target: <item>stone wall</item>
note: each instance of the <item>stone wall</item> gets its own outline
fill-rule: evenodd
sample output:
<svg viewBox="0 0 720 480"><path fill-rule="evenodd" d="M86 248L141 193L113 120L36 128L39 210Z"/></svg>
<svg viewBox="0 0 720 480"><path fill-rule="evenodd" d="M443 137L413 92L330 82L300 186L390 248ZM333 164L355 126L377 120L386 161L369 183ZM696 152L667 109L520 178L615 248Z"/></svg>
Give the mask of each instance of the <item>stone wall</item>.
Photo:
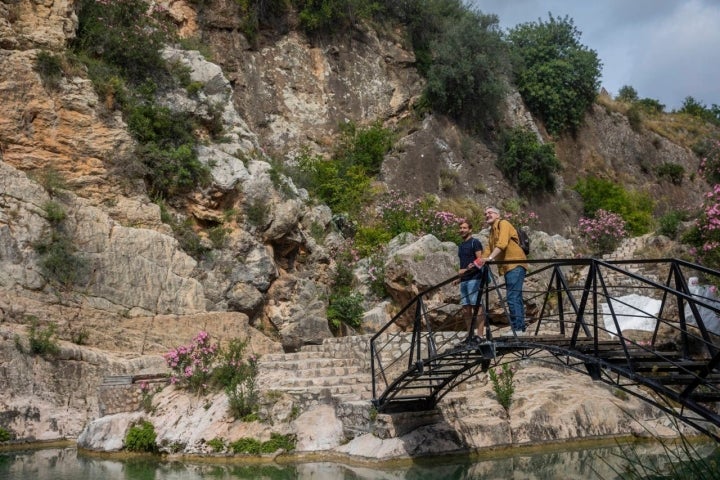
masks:
<svg viewBox="0 0 720 480"><path fill-rule="evenodd" d="M119 376L110 376L105 378L98 389L98 399L100 416L112 415L117 413L138 411L142 409L144 400L169 383L169 378L165 375L123 375Z"/></svg>

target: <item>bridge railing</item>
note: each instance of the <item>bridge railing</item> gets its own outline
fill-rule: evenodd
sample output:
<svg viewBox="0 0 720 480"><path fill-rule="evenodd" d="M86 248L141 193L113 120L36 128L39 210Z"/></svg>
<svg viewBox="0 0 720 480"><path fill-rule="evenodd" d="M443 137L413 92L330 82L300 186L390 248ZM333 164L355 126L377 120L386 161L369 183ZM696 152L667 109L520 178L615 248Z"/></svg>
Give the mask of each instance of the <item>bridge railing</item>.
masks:
<svg viewBox="0 0 720 480"><path fill-rule="evenodd" d="M720 272L677 259L617 260L586 259L530 260L531 270L526 277L524 299L527 306L526 320L529 324L524 341L530 341L534 338L564 338L566 348L582 348L585 355L599 356L604 342L616 340L631 374L638 350L662 356L662 350L680 350L684 359L701 358L707 362L706 372L716 370L720 361L718 350L720 306L713 297L703 298L691 292L688 279L695 276L708 285L720 285ZM377 399L400 375L461 344L474 330L465 325L457 296L453 297L448 291L459 277L453 277L418 294L371 339L371 360L373 399ZM474 314L484 313L489 320L485 334L491 342L502 342L510 339L501 335L508 333L507 310L504 300L504 284L495 276L483 283ZM687 395L700 387L717 392L717 386L708 385L700 378L684 387ZM688 370L688 374L697 376L697 372Z"/></svg>

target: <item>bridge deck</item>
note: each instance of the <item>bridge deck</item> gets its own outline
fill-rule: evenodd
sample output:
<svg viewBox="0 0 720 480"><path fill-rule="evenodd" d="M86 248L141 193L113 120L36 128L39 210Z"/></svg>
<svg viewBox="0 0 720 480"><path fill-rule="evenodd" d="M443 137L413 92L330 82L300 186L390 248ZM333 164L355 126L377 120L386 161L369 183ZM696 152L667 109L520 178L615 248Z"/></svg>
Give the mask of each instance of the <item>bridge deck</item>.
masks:
<svg viewBox="0 0 720 480"><path fill-rule="evenodd" d="M648 402L719 440L719 436L707 429L707 421L720 427L720 417L713 402L720 402L720 332L708 330L704 319L720 318L720 304L692 294L688 287L688 276L702 276L709 283L720 284L720 272L676 259L613 261L590 259L530 260L530 264L540 264L540 268L528 273L528 279L536 275L547 285L545 290L524 293L526 303L540 302L528 331L522 336L499 336L508 329L490 324L487 330L491 342L479 345L459 344L460 339L475 331L472 326L465 332L442 329L446 314L452 307L437 304L437 291L455 279L450 279L419 294L370 340L373 382L373 401L380 412L432 409L450 391L470 378L501 364L533 357L543 361L554 361L564 367L588 374L595 380L602 381ZM659 311L646 311L629 304L628 292L639 292L660 302ZM503 285L481 285L479 309L487 305L492 293L503 303ZM638 320L643 324L654 326L654 331L623 331L624 322ZM639 275L644 264L668 274L663 284L657 277ZM566 272L575 268L574 283L569 282ZM415 312L410 333L406 331L411 312ZM399 357L392 346L404 346ZM585 276L577 275L579 268Z"/></svg>

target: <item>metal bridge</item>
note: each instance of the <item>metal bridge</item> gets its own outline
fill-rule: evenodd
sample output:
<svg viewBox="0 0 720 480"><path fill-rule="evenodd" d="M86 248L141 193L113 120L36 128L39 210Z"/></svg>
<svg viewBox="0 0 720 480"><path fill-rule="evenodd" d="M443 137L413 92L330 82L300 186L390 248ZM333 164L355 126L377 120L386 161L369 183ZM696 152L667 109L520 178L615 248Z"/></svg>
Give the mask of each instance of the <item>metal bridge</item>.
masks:
<svg viewBox="0 0 720 480"><path fill-rule="evenodd" d="M373 402L378 411L385 413L432 410L447 393L474 376L502 364L528 358L566 367L585 374L646 401L719 441L720 413L720 301L711 295L702 295L690 289L689 279L708 285L720 285L720 272L677 259L628 260L606 261L590 258L561 260L530 260L531 268L525 280L524 296L528 329L523 336L510 335L504 299L504 285L493 276L483 284L470 329L462 322L455 276L420 293L371 339L371 358ZM474 330L475 317L481 309L488 318L485 343L466 342ZM454 295L454 302L442 301ZM500 305L488 310L487 305Z"/></svg>

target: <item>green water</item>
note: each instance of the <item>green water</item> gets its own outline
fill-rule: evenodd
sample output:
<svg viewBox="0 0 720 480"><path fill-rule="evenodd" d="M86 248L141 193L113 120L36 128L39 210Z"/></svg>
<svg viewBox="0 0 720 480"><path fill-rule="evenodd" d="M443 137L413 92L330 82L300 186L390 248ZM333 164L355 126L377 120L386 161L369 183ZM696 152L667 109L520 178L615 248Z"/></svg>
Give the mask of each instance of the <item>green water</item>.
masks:
<svg viewBox="0 0 720 480"><path fill-rule="evenodd" d="M614 480L627 462L628 455L621 452L621 447L614 446L530 454L517 454L507 453L501 458L475 460L463 459L424 459L399 467L386 467L354 466L328 462L300 463L285 465L270 464L254 465L167 462L152 458L139 458L123 460L85 456L74 447L5 452L0 452L0 480L174 480L229 479L276 480L287 479L322 480L432 480L477 479L590 480L597 479ZM661 462L666 456L661 445L641 444L631 447L642 463ZM709 455L716 448L714 443L701 445L700 449Z"/></svg>

